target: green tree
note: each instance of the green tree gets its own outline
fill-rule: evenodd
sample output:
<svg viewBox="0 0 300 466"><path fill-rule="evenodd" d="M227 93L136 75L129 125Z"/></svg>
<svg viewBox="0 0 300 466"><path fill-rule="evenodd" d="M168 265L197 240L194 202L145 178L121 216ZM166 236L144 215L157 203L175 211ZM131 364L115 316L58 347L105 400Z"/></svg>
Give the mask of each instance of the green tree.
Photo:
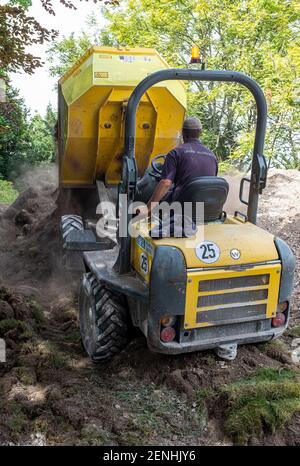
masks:
<svg viewBox="0 0 300 466"><path fill-rule="evenodd" d="M73 34L66 38L61 39L56 41L49 47L48 52L50 67L49 69L51 76L62 76L67 69L73 65L92 45L91 39L86 33L82 33L78 38Z"/></svg>
<svg viewBox="0 0 300 466"><path fill-rule="evenodd" d="M7 85L6 100L0 104L0 179L7 179L15 164L16 160L20 160L26 156L28 130L27 119L28 113L23 101L19 96L17 91L8 86Z"/></svg>
<svg viewBox="0 0 300 466"><path fill-rule="evenodd" d="M33 17L27 15L26 10L28 6L28 2L24 1L24 7L20 6L13 6L10 4L0 5L0 70L2 70L2 74L22 70L30 74L38 67L41 66L40 58L33 55L27 51L27 47L37 43L43 43L47 41L52 40L56 37L57 33L53 30L48 30L40 25Z"/></svg>
<svg viewBox="0 0 300 466"><path fill-rule="evenodd" d="M44 121L46 126L51 134L55 137L55 128L57 120L57 113L54 109L51 103L50 102L47 106Z"/></svg>
<svg viewBox="0 0 300 466"><path fill-rule="evenodd" d="M54 129L56 121L56 113L50 104L47 107L44 118L37 114L30 118L29 112L15 90L8 86L7 98L5 103L0 104L0 179L16 179L21 173L24 167L53 162L55 159Z"/></svg>
<svg viewBox="0 0 300 466"><path fill-rule="evenodd" d="M266 94L269 106L269 121L265 152L274 166L298 167L300 106L299 105L300 40L299 31L300 9L298 0L125 0L120 8L108 9L104 11L107 22L106 28L101 33L101 40L107 44L120 44L132 46L154 47L159 50L172 66L187 66L189 62L189 52L192 45L196 44L200 46L207 68L214 69L231 69L243 72L251 76L259 82ZM190 86L189 97L189 112L199 115L205 127L205 140L218 155L221 160L234 159L242 165L247 165L251 156L255 115L252 99L249 93L234 85L212 83L207 85L201 83L196 85L200 93L194 92L195 86Z"/></svg>
<svg viewBox="0 0 300 466"><path fill-rule="evenodd" d="M196 44L201 45L202 55L209 69L233 69L244 72L254 77L261 85L265 91L269 106L269 121L265 152L272 166L299 167L299 92L300 48L298 31L299 27L299 9L296 2L286 2L287 8L279 1L252 0L251 2L235 1L200 1L188 0L179 2L175 1L140 0L136 2L128 0L122 3L122 8L104 11L107 22L105 29L99 31L99 36L94 43L105 45L124 45L146 47L154 47L174 66L189 67L191 45ZM252 98L248 92L233 85L209 83L200 83L188 87L188 112L199 115L203 122L205 130L204 140L217 154L227 167L233 159L239 167L247 167L250 162L255 119L255 111ZM54 43L49 51L52 75L61 75L81 56L92 43L92 38L85 33L77 39L70 37ZM93 27L96 20L91 18Z"/></svg>
<svg viewBox="0 0 300 466"><path fill-rule="evenodd" d="M56 121L56 114L50 104L48 104L45 117L43 119L37 112L29 122L27 131L28 131L27 141L28 141L25 159L24 162L28 164L33 165L44 163L49 163L55 160L54 128Z"/></svg>
<svg viewBox="0 0 300 466"><path fill-rule="evenodd" d="M57 31L47 29L27 13L32 3L32 0L9 0L0 4L0 179L17 176L24 164L33 164L52 161L54 157L53 127L57 116L50 105L47 109L45 118L37 115L30 119L23 101L19 97L17 91L11 87L9 77L10 72L24 71L31 74L42 64L40 58L35 56L28 52L28 47L34 44L41 44L54 39L57 35ZM51 0L40 0L44 8L51 14L56 15ZM76 4L80 0L59 0L68 8L76 9ZM114 0L108 0L108 3L115 4Z"/></svg>
<svg viewBox="0 0 300 466"><path fill-rule="evenodd" d="M10 0L5 3L0 5L0 73L23 70L27 73L32 74L34 70L42 65L40 57L35 56L27 51L28 46L39 43L40 44L51 41L58 35L58 32L52 29L49 30L41 25L34 17L28 15L28 9L32 4L32 0ZM40 0L43 7L50 15L55 15L55 10L53 6L52 0ZM59 0L66 8L76 10L76 3L81 0L69 1L71 0ZM113 0L105 0L105 4L117 5L119 1ZM103 0L93 0L94 4Z"/></svg>

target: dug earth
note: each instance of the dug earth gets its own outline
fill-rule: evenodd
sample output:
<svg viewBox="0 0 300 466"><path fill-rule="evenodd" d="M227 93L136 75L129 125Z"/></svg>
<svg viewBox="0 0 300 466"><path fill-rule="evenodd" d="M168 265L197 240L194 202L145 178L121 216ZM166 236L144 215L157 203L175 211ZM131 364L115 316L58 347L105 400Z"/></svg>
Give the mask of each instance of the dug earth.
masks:
<svg viewBox="0 0 300 466"><path fill-rule="evenodd" d="M99 367L91 364L82 349L79 332L77 303L78 275L64 271L60 259L57 202L58 191L51 180L24 191L11 206L0 206L0 337L6 343L6 362L0 362L0 445L158 445L169 446L245 444L250 445L300 445L300 395L299 372L300 336L300 275L299 271L300 207L296 200L300 195L300 173L295 170L269 172L268 185L261 198L258 221L263 227L287 241L297 256L294 302L290 327L281 339L270 343L240 347L235 361L229 362L220 361L211 351L181 355L174 357L150 353L142 336L137 334L125 350L113 359ZM107 460L117 461L121 458L111 451ZM137 459L132 455L129 459L133 464Z"/></svg>

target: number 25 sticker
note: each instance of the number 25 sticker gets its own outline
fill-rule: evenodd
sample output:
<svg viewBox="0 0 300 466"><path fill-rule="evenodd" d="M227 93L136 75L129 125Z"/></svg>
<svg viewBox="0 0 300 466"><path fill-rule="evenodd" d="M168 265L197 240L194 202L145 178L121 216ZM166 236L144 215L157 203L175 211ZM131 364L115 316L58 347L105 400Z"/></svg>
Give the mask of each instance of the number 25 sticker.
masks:
<svg viewBox="0 0 300 466"><path fill-rule="evenodd" d="M142 252L140 255L140 268L143 273L146 274L148 273L148 256Z"/></svg>
<svg viewBox="0 0 300 466"><path fill-rule="evenodd" d="M203 262L208 263L213 263L217 261L219 259L220 255L220 250L218 246L213 242L209 241L202 241L204 242L198 244L196 248L196 254L199 259Z"/></svg>

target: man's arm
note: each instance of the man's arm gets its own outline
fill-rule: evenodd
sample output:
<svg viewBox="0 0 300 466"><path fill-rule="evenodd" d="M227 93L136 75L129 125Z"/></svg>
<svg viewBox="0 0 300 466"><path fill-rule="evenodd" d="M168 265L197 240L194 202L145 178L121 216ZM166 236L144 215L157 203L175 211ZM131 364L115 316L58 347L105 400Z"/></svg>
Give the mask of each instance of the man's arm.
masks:
<svg viewBox="0 0 300 466"><path fill-rule="evenodd" d="M167 193L172 185L172 181L168 179L162 179L158 184L155 189L147 205L148 209L149 214Z"/></svg>
<svg viewBox="0 0 300 466"><path fill-rule="evenodd" d="M151 212L160 201L167 193L172 185L176 174L176 148L167 154L166 159L164 165L162 169L161 179L154 191L146 207L139 209L139 213L145 216L150 215Z"/></svg>
<svg viewBox="0 0 300 466"><path fill-rule="evenodd" d="M148 213L150 213L167 193L171 187L175 179L177 166L176 161L176 149L174 149L168 153L166 157L165 162L162 169L161 179L154 191L147 205Z"/></svg>

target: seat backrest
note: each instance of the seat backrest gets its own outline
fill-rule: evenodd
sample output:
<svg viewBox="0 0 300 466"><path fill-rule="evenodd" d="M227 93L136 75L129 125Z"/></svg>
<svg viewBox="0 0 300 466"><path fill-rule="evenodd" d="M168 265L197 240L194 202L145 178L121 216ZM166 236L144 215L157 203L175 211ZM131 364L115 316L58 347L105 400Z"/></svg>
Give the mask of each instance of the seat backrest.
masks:
<svg viewBox="0 0 300 466"><path fill-rule="evenodd" d="M204 203L204 221L206 222L218 220L222 217L223 206L226 201L229 190L229 185L225 178L213 176L205 176L203 177L195 178L184 187L182 189L179 198L177 199L180 203L189 202L193 203L193 219L197 224L196 211L196 203L200 202Z"/></svg>

